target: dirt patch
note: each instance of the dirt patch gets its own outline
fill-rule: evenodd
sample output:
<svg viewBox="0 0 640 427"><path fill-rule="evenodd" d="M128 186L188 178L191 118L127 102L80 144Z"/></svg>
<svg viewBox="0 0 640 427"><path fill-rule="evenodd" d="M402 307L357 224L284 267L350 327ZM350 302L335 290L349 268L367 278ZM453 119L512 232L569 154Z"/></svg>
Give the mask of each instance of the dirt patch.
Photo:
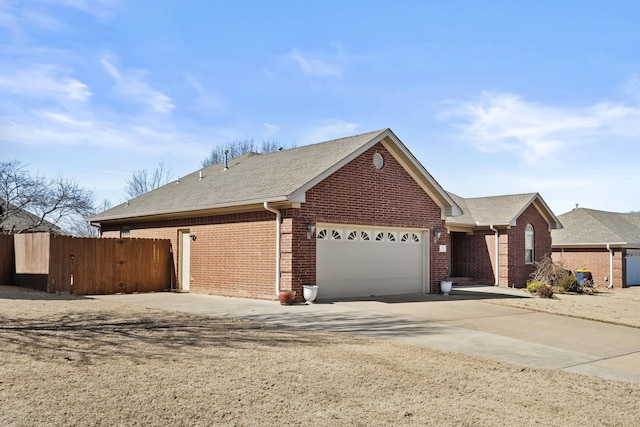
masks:
<svg viewBox="0 0 640 427"><path fill-rule="evenodd" d="M528 368L391 342L259 323L205 317L127 306L116 302L67 297L0 286L0 354L4 363L0 369L0 424L19 426L48 425L439 425L545 425L550 426L635 425L640 416L640 385L557 371Z"/></svg>

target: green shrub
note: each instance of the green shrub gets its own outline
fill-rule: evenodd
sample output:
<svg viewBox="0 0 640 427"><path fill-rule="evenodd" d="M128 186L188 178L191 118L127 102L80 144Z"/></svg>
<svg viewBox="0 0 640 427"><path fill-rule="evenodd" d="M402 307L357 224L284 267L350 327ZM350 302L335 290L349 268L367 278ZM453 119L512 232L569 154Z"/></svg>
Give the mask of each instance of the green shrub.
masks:
<svg viewBox="0 0 640 427"><path fill-rule="evenodd" d="M527 291L533 294L536 294L540 288L546 287L549 284L541 281L533 281L529 283L528 283L526 289L527 287Z"/></svg>
<svg viewBox="0 0 640 427"><path fill-rule="evenodd" d="M578 292L578 284L577 280L575 276L569 272L566 272L558 277L556 286L557 288L557 292L563 293L566 292Z"/></svg>

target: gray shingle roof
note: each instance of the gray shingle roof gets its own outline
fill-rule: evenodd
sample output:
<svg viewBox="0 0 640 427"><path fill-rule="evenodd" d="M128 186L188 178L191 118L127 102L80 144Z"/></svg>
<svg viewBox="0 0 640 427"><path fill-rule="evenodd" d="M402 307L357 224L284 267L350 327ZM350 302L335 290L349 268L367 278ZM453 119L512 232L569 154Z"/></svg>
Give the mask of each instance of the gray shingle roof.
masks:
<svg viewBox="0 0 640 427"><path fill-rule="evenodd" d="M215 164L204 168L163 186L88 219L88 221L95 222L159 215L201 211L236 206L252 205L265 202L291 201L296 202L304 201L304 192L355 157L383 139L397 141L395 145L402 145L388 128L376 131L316 144L265 154L249 153L228 162L229 170L224 170L224 164ZM449 204L449 210L454 203L429 174L422 169L422 175L429 186L433 187L440 198L439 203Z"/></svg>
<svg viewBox="0 0 640 427"><path fill-rule="evenodd" d="M618 213L582 208L578 208L559 216L565 229L552 231L552 247L575 246L603 246L608 243L615 246L640 247L640 213Z"/></svg>
<svg viewBox="0 0 640 427"><path fill-rule="evenodd" d="M456 217L447 217L447 225L473 226L512 226L516 225L516 220L531 203L537 203L538 207L546 212L546 216L551 224L552 228L560 227L559 221L546 205L538 193L531 193L473 198L463 198L454 194L449 193L454 200L463 210L463 215Z"/></svg>
<svg viewBox="0 0 640 427"><path fill-rule="evenodd" d="M10 216L0 223L0 232L13 233L17 233L26 230L29 232L51 232L57 234L63 234L63 230L59 227L44 219L38 226L34 227L34 225L40 223L40 218L30 212L12 205L10 209L14 212ZM8 210L8 202L0 198L0 208L4 211Z"/></svg>

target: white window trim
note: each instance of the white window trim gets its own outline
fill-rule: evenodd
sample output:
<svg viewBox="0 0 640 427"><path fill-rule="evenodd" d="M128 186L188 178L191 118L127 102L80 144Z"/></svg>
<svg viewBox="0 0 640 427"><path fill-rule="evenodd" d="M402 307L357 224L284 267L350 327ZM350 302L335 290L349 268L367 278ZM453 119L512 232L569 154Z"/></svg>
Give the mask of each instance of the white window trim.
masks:
<svg viewBox="0 0 640 427"><path fill-rule="evenodd" d="M535 260L535 229L531 224L527 224L525 228L525 264L529 265L534 264Z"/></svg>

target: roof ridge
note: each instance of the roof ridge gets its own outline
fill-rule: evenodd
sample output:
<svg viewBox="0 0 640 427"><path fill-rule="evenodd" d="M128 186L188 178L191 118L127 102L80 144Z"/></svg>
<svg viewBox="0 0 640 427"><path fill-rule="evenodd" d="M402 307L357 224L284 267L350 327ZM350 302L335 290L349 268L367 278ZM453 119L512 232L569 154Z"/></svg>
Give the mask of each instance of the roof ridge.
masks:
<svg viewBox="0 0 640 427"><path fill-rule="evenodd" d="M227 160L230 161L239 160L252 155L269 156L284 153L288 153L318 146L324 144L333 143L346 140L355 139L367 135L377 135L391 129L389 128L382 129L366 132L354 135L307 144L288 148L283 148L278 150L266 152L256 152L252 151L245 153L240 156ZM208 167L221 164L224 162L218 162L199 169L201 170ZM192 173L185 175L186 176Z"/></svg>
<svg viewBox="0 0 640 427"><path fill-rule="evenodd" d="M526 193L519 193L509 194L497 195L487 196L471 197L467 197L457 196L467 200L481 199L500 198L512 197L523 196L532 196L539 195L539 193L537 192L530 192Z"/></svg>
<svg viewBox="0 0 640 427"><path fill-rule="evenodd" d="M362 133L354 135L343 137L312 143L290 148L264 154L272 154L280 152L296 150L302 149L308 147L313 147L318 145L330 143L337 142L345 140L354 139L367 135L372 134L379 134L391 129L386 128L384 129L376 130Z"/></svg>

